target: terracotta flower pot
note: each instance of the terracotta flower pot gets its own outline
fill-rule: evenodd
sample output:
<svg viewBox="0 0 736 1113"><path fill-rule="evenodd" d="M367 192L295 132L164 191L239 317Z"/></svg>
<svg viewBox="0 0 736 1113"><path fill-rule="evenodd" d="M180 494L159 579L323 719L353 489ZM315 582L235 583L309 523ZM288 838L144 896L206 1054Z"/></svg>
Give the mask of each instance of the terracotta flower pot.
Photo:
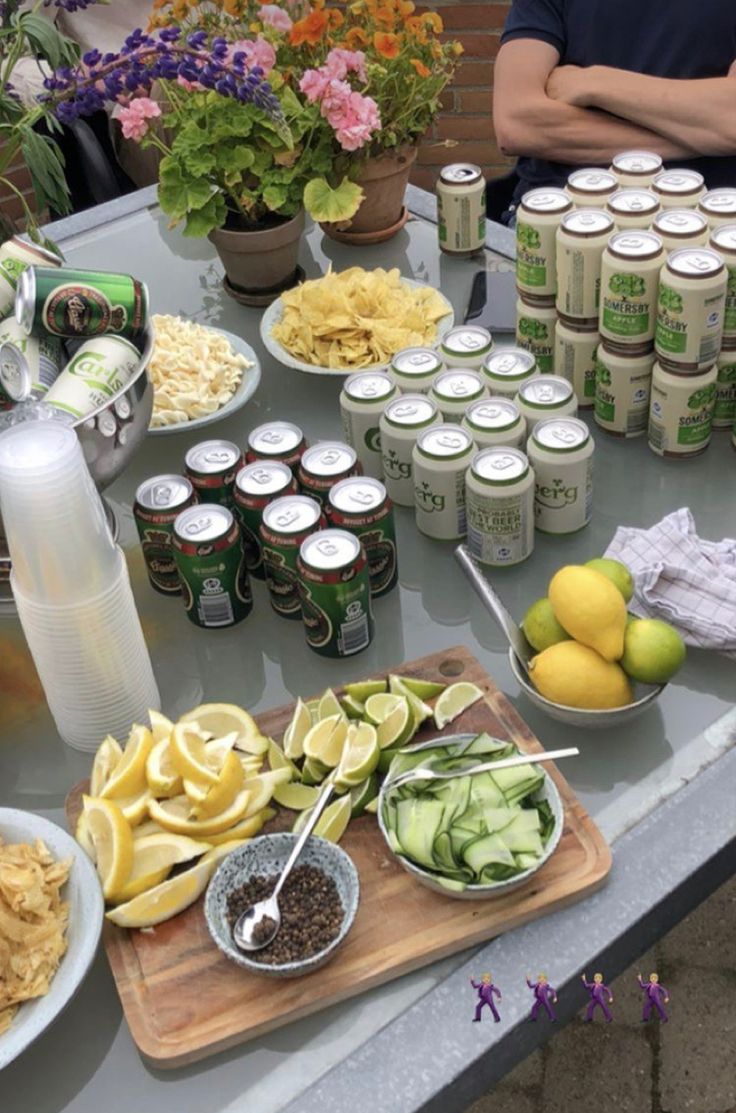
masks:
<svg viewBox="0 0 736 1113"><path fill-rule="evenodd" d="M249 293L259 294L286 288L296 273L300 242L305 223L304 212L300 211L297 215L286 221L261 230L239 230L217 229L210 233L209 237L222 261L231 287Z"/></svg>
<svg viewBox="0 0 736 1113"><path fill-rule="evenodd" d="M368 160L356 180L363 190L365 196L355 216L349 221L334 223L322 223L321 227L328 236L340 242L357 244L383 242L396 234L406 222L408 214L404 206L404 197L412 166L418 154L416 145L407 145L393 152Z"/></svg>

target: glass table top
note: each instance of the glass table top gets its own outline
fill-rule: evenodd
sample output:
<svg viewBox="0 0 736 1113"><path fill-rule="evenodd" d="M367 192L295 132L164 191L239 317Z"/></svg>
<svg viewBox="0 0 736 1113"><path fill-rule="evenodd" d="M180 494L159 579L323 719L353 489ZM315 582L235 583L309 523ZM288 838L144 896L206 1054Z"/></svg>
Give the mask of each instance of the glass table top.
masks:
<svg viewBox="0 0 736 1113"><path fill-rule="evenodd" d="M221 288L222 269L208 241L186 240L152 207L61 241L70 264L131 273L148 282L153 312L178 314L237 333L257 349L264 373L257 393L241 411L203 432L148 438L126 473L107 492L121 528L137 601L166 712L173 718L202 700L236 701L254 712L364 676L384 673L405 661L458 644L466 645L518 708L547 749L576 743L582 755L565 766L566 777L610 841L627 829L732 744L736 725L733 707L733 661L696 650L657 704L625 729L584 734L547 719L521 696L508 666L503 636L454 563L452 543L431 542L416 531L411 510L396 508L400 587L375 603L376 638L368 650L346 661L329 661L309 651L300 625L279 619L270 609L264 584L254 583L254 611L241 626L217 631L200 630L187 621L181 600L161 597L148 586L131 510L134 489L148 475L181 470L185 450L206 436L222 436L243 445L249 429L273 417L297 422L310 440L341 437L338 400L342 377L304 375L277 364L265 351L259 337L260 311L239 306ZM103 955L66 1016L89 1040L82 1048L75 1035L75 1062L66 1062L64 1025L58 1026L3 1074L4 1109L73 1110L153 1108L185 1110L255 1108L261 1113L275 1111L443 977L462 959L448 960L205 1063L168 1075L145 1066L137 1057L122 1017ZM736 461L727 433L716 434L709 452L690 462L662 461L641 440L621 442L594 428L596 451L593 522L579 534L560 538L537 536L535 554L523 565L487 573L512 614L520 619L529 604L543 594L556 567L602 554L618 525L648 526L679 506L691 506L700 535L714 540L736 533L736 512L731 481ZM56 736L15 617L0 616L0 804L39 811L61 822L65 792L89 773L90 757L67 749ZM484 261L449 259L438 252L436 227L414 219L391 243L359 250L332 243L313 227L303 242L301 262L308 276L351 265L399 267L402 273L440 287L462 319L475 272ZM513 265L488 255L489 267ZM52 1088L49 1064L60 1073Z"/></svg>

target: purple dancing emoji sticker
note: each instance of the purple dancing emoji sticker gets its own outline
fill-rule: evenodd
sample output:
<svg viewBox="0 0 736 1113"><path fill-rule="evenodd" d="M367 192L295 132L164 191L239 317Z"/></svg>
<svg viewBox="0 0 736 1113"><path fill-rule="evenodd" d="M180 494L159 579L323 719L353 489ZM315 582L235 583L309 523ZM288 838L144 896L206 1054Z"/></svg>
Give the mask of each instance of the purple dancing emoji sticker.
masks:
<svg viewBox="0 0 736 1113"><path fill-rule="evenodd" d="M481 1019L481 1013L484 1005L488 1005L493 1015L495 1022L500 1022L500 1016L498 1012L493 999L495 995L500 1001L502 997L500 990L492 983L491 973L483 973L480 983L470 978L471 985L478 991L478 1001L475 1011L474 1022L479 1022Z"/></svg>
<svg viewBox="0 0 736 1113"><path fill-rule="evenodd" d="M592 983L588 982L585 974L581 975L583 983L590 995L590 1001L584 1018L585 1022L592 1022L596 1006L600 1007L606 1022L610 1022L614 1019L606 1004L613 1003L613 996L610 990L603 982L603 975L596 972Z"/></svg>
<svg viewBox="0 0 736 1113"><path fill-rule="evenodd" d="M544 1009L550 1021L556 1021L556 1016L551 1005L557 1002L557 992L549 983L545 974L539 974L537 982L533 983L528 975L526 979L527 986L533 991L535 1000L531 1010L530 1021L536 1023L540 1009Z"/></svg>
<svg viewBox="0 0 736 1113"><path fill-rule="evenodd" d="M643 1009L642 1022L647 1022L650 1018L653 1008L656 1010L662 1022L667 1023L669 1018L662 1005L670 1002L669 991L659 983L658 974L654 973L650 974L649 981L645 983L640 972L637 977L639 986L645 993Z"/></svg>

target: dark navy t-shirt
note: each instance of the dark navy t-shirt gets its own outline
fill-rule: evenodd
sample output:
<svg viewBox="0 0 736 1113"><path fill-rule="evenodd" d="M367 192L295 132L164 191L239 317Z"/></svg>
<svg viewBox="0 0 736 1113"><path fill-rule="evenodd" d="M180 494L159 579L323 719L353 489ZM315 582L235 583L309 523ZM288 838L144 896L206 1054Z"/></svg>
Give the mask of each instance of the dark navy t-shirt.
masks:
<svg viewBox="0 0 736 1113"><path fill-rule="evenodd" d="M736 0L513 0L501 42L527 38L541 40L555 47L560 52L560 64L603 65L659 77L690 79L725 76L736 57ZM572 166L538 159L520 158L517 170L523 182L516 199L536 185L563 185ZM709 188L736 184L736 156L676 160L676 166L687 166L701 171ZM734 112L736 108L736 82L734 78Z"/></svg>

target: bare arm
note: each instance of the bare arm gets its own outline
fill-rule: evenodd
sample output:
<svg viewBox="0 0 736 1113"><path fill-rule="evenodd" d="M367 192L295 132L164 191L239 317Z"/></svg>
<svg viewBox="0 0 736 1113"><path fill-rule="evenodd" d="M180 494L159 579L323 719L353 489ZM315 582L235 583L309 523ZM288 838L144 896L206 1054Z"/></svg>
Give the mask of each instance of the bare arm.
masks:
<svg viewBox="0 0 736 1113"><path fill-rule="evenodd" d="M666 159L689 158L695 152L683 143L677 143L659 133L600 111L575 106L550 96L546 88L549 77L559 61L559 52L549 44L534 39L517 39L503 45L496 60L494 82L494 126L499 146L505 155L538 157L571 164L605 164L619 151L634 148L643 148L654 151Z"/></svg>
<svg viewBox="0 0 736 1113"><path fill-rule="evenodd" d="M654 129L674 142L682 143L698 154L722 156L736 153L736 82L733 65L727 77L687 80L658 78L604 66L579 67L563 65L551 73L547 86L548 95L570 105L600 109L640 126Z"/></svg>

